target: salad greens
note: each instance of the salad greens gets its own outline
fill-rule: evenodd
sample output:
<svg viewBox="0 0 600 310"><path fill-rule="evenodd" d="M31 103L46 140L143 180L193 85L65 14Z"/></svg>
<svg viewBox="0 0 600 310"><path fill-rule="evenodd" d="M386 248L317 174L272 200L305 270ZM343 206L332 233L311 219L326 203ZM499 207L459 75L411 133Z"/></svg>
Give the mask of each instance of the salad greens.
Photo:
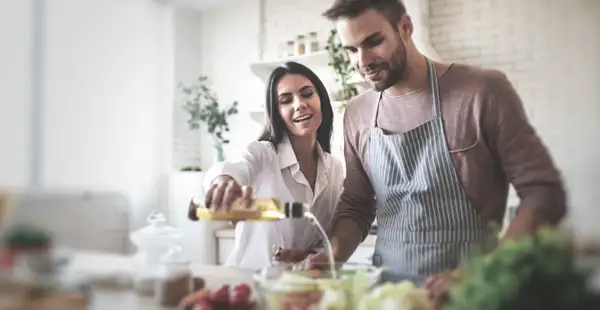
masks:
<svg viewBox="0 0 600 310"><path fill-rule="evenodd" d="M416 287L412 282L406 281L398 283L386 283L376 288L371 292L363 296L359 301L357 310L428 310L432 309L426 290Z"/></svg>
<svg viewBox="0 0 600 310"><path fill-rule="evenodd" d="M556 230L544 228L539 230L537 234L501 244L493 251L475 255L451 275L452 284L444 310L512 310L517 309L540 310L575 310L600 309L600 295L592 290L589 281L590 273L578 266L572 243L568 236ZM372 288L380 278L366 271L342 271L340 279L311 279L310 274L294 274L295 278L302 278L287 295L297 295L304 288L320 294L316 299L312 299L311 310L431 310L432 306L425 290L417 287L411 282L388 283ZM283 284L292 278L284 276L275 281L278 287L292 287Z"/></svg>
<svg viewBox="0 0 600 310"><path fill-rule="evenodd" d="M286 305L287 301L304 293L317 290L320 294L320 298L308 309L323 310L430 310L431 306L424 290L416 287L413 283L408 281L397 283L387 283L372 289L379 279L379 273L357 270L346 270L340 273L341 277L337 279L320 278L316 279L310 278L310 273L285 273L268 287L277 287L276 292L271 291L267 297L271 309L284 309L284 306L278 307L277 305Z"/></svg>
<svg viewBox="0 0 600 310"><path fill-rule="evenodd" d="M566 235L558 231L544 228L535 235L504 243L491 253L474 257L461 268L463 279L459 280L451 289L447 307L451 310L506 310L523 309L564 310L587 309L584 304L589 301L592 294L588 287L588 272L576 268L572 244Z"/></svg>
<svg viewBox="0 0 600 310"><path fill-rule="evenodd" d="M370 288L374 283L375 279L370 278L366 272L357 272L351 275L343 277L340 279L318 279L318 281L323 293L319 310L347 310L354 309L353 305L358 304L359 300Z"/></svg>

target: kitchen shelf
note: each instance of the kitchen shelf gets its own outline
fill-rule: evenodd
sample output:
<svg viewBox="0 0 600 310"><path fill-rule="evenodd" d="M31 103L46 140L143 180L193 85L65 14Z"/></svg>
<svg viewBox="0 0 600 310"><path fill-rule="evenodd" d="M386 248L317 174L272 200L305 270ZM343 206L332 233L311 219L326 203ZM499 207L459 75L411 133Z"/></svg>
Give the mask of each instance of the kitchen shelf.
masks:
<svg viewBox="0 0 600 310"><path fill-rule="evenodd" d="M326 50L321 51L313 52L298 56L293 56L280 58L276 59L259 61L251 63L250 67L252 72L257 76L263 80L266 81L271 73L275 68L284 64L289 61L292 61L300 63L308 67L313 70L317 68L324 67L328 65L329 60L329 56Z"/></svg>
<svg viewBox="0 0 600 310"><path fill-rule="evenodd" d="M274 59L257 61L250 64L251 72L265 82L267 81L272 71L276 68L283 65L287 62L292 61L302 64L314 71L323 69L328 67L329 57L327 50L323 50L299 56L293 56ZM265 119L264 105L261 107L250 111L250 116L252 120L264 125ZM349 80L349 82L358 86L359 93L371 87L358 73ZM333 70L331 69L329 71L333 76Z"/></svg>
<svg viewBox="0 0 600 310"><path fill-rule="evenodd" d="M308 67L312 70L323 68L328 66L329 60L328 52L324 50L299 56L293 56L270 60L256 61L258 62L251 63L250 68L253 73L264 81L266 81L275 68L281 66L287 62L292 61L300 63ZM365 87L369 87L368 83L359 75L356 74L348 81L352 84L356 84Z"/></svg>

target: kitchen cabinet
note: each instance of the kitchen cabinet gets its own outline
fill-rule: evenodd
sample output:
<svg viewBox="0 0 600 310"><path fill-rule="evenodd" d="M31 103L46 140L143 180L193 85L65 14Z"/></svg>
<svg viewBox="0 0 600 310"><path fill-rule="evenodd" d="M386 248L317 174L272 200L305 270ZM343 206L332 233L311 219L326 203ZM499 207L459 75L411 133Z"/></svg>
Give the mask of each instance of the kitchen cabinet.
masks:
<svg viewBox="0 0 600 310"><path fill-rule="evenodd" d="M190 221L188 218L188 213L190 201L194 197L201 201L204 201L204 193L202 189L202 183L204 176L203 172L184 171L171 174L170 178L172 198L169 213L170 224L183 232L185 236L181 241L181 245L189 258L193 263L216 264L218 256L215 251L208 251L205 249L217 249L216 239L210 238L218 231L227 227L226 222L212 221Z"/></svg>
<svg viewBox="0 0 600 310"><path fill-rule="evenodd" d="M217 264L222 266L226 261L232 251L233 251L234 243L235 230L232 228L226 228L218 230L214 233L216 242L216 246Z"/></svg>
<svg viewBox="0 0 600 310"><path fill-rule="evenodd" d="M221 265L225 264L226 261L233 249L234 245L234 238L219 238L217 244L217 254L218 264Z"/></svg>

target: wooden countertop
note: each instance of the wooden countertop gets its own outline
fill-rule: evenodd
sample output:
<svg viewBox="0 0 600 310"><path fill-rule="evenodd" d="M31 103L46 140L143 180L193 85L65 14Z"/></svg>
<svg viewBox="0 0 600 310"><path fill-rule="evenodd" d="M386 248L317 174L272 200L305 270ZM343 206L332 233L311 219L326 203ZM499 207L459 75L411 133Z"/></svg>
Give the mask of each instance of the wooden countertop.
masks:
<svg viewBox="0 0 600 310"><path fill-rule="evenodd" d="M235 235L234 229L223 229L219 230L216 230L214 234L216 238L231 239L233 239ZM375 246L376 239L376 235L368 235L361 245L362 246Z"/></svg>

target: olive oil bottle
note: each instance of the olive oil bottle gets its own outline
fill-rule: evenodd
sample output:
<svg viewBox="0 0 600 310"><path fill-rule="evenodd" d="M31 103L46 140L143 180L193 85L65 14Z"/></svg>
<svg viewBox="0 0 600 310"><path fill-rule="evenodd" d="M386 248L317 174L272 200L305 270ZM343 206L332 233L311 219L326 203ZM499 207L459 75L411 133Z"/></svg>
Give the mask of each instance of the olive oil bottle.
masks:
<svg viewBox="0 0 600 310"><path fill-rule="evenodd" d="M243 221L274 221L288 218L305 218L309 212L309 204L297 202L284 202L278 199L259 198L253 200L249 208L244 205L242 201L236 201L229 211L221 211L223 210L214 211L205 207L202 203L192 200L190 204L188 217L194 221L202 220L221 221L230 221L234 222Z"/></svg>

